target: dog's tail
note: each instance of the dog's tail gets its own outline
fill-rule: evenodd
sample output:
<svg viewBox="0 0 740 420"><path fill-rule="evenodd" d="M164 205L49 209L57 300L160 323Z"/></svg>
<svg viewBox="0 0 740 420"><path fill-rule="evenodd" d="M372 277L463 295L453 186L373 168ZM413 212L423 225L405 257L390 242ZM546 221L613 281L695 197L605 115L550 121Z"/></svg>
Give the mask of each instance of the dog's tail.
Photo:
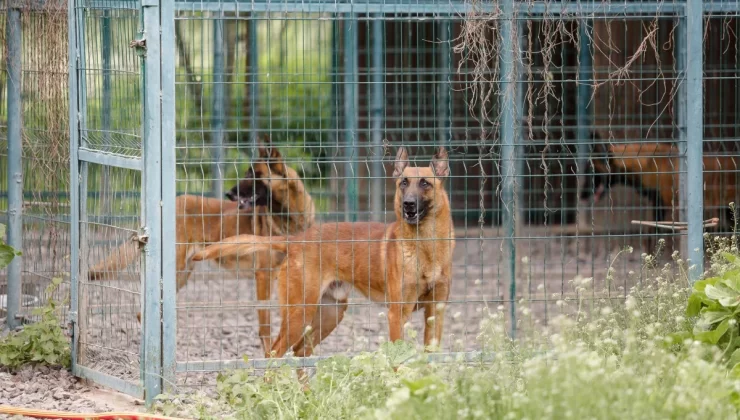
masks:
<svg viewBox="0 0 740 420"><path fill-rule="evenodd" d="M192 257L192 261L200 261L231 256L241 256L253 254L259 252L272 250L287 253L287 237L283 236L257 236L244 234L223 239L222 242L211 245L196 253Z"/></svg>
<svg viewBox="0 0 740 420"><path fill-rule="evenodd" d="M140 254L136 244L132 241L128 240L121 245L107 256L105 260L90 268L88 272L88 280L101 280L106 274L121 270L129 266Z"/></svg>

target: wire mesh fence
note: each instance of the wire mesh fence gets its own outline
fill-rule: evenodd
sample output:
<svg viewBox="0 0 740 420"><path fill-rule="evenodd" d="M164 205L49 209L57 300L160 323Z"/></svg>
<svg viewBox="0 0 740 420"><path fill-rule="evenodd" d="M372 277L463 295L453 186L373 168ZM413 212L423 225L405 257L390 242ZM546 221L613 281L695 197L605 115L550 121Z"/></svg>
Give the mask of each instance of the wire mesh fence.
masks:
<svg viewBox="0 0 740 420"><path fill-rule="evenodd" d="M10 10L3 4L0 38L4 47L0 52L2 71L0 78L0 165L3 169L0 175L0 223L5 226L6 239L24 252L24 258L16 260L0 277L0 316L11 326L34 320L33 309L44 304L51 296L61 302L69 292L69 203L66 193L69 187L69 128L67 114L67 46L66 37L67 17L65 5L50 2L44 7L28 3L16 3ZM45 292L53 278L65 277L67 281L50 296ZM16 282L8 282L8 276L15 276Z"/></svg>
<svg viewBox="0 0 740 420"><path fill-rule="evenodd" d="M77 372L139 395L148 376L164 377L163 386L186 388L212 385L217 371L242 364L243 355L261 368L283 322L279 295L287 282L278 273L294 265L280 252L220 259L219 264L193 262L193 253L236 234L296 238L307 231L332 229L333 221L393 223L397 218L395 157L400 145L407 148L412 166L428 167L440 145L447 149L450 174L442 185L448 197L454 231L440 240L454 242L441 352L479 351L478 325L489 309L504 308L512 334L530 331L576 309L567 302L606 296L617 300L642 280L643 253L702 255L701 232L733 233L734 224L728 204L736 201L738 24L733 4L725 2L685 3L428 2L424 3L224 2L153 4L123 1L70 1L69 22L63 8L21 11L23 38L23 193L31 203L23 211L23 288L72 272L71 295ZM350 295L341 323L312 351L317 357L373 349L389 339L390 309L367 298L359 285ZM423 343L426 314L415 312L405 337ZM373 256L332 250L335 264ZM362 265L365 277L389 277L379 263ZM317 264L301 263L302 279L322 270L323 256ZM72 84L68 85L67 30L71 34ZM689 19L697 4L706 11L700 27ZM11 89L2 89L2 115L11 109ZM590 283L593 295L583 297L573 279ZM10 86L9 54L5 48L3 86ZM0 173L0 191L9 191L11 175ZM348 242L369 244L380 241L361 235ZM8 195L0 196L0 209L12 208ZM696 91L696 56L703 62ZM12 127L10 122L1 132L4 147ZM156 205L161 228L150 225ZM159 148L157 159L147 155L146 147ZM4 44L14 41L4 25ZM38 291L23 292L43 302Z"/></svg>

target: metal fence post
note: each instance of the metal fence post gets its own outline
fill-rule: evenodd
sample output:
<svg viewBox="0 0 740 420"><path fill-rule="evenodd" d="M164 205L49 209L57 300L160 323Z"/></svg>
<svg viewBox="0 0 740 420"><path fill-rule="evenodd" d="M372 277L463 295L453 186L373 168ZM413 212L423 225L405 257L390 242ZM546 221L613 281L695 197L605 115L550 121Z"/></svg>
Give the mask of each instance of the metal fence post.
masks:
<svg viewBox="0 0 740 420"><path fill-rule="evenodd" d="M21 13L18 8L11 7L6 10L7 74L7 115L8 165L7 169L8 189L8 215L7 244L21 251L23 247L22 239L23 205L22 138L21 89L22 85L22 36ZM7 268L7 324L10 329L16 328L21 322L20 316L22 277L22 257L15 257Z"/></svg>
<svg viewBox="0 0 740 420"><path fill-rule="evenodd" d="M77 273L77 308L75 312L77 320L76 327L76 334L80 342L85 342L88 333L89 303L89 293L85 287L87 278L88 268L85 260L89 253L87 208L89 163L85 161L78 161L78 176L72 179L71 185L79 185L78 200L72 204L77 206L77 214L78 218L75 225L78 230L79 249L72 251L72 256L76 250L79 271ZM86 10L82 7L76 7L75 14L76 44L77 48L76 87L78 105L77 112L73 120L77 125L77 132L75 136L77 143L76 147L82 147L87 146L86 136L81 134L87 132L87 95L86 36ZM77 362L79 366L85 366L88 361L87 347L78 346ZM76 148L74 154L78 154Z"/></svg>
<svg viewBox="0 0 740 420"><path fill-rule="evenodd" d="M591 49L592 29L592 20L582 18L579 22L579 40L577 102L576 114L577 122L577 158L578 188L577 195L580 196L581 190L585 184L585 173L591 148L592 126L590 101L592 93L593 73L593 61ZM576 209L579 222L586 209L582 202L578 200Z"/></svg>
<svg viewBox="0 0 740 420"><path fill-rule="evenodd" d="M374 221L384 221L383 215L385 175L383 167L383 136L384 94L383 77L385 48L384 37L384 26L383 15L377 14L372 22L372 37L373 41L372 60L372 123L371 136L372 134L371 173L370 200L370 219Z"/></svg>
<svg viewBox="0 0 740 420"><path fill-rule="evenodd" d="M702 276L704 259L703 228L703 85L703 2L699 0L687 0L683 19L679 20L678 46L679 70L685 72L685 86L679 96L679 150L682 154L682 162L680 199L682 210L685 209L685 219L688 224L685 252L690 262L689 280L692 284Z"/></svg>
<svg viewBox="0 0 740 420"><path fill-rule="evenodd" d="M103 72L102 89L102 124L104 145L109 147L112 143L111 132L111 114L112 110L111 83L112 34L110 10L104 10L101 24L101 48ZM111 204L109 196L111 190L110 183L110 167L104 165L102 169L101 207L101 213L106 216L111 214Z"/></svg>
<svg viewBox="0 0 740 420"><path fill-rule="evenodd" d="M142 187L142 234L147 235L146 250L143 254L142 267L143 294L142 349L141 372L146 403L150 406L154 397L162 392L162 298L161 289L162 273L162 210L161 206L162 190L162 113L160 95L162 88L160 21L160 0L143 0L142 4L143 26L143 34L146 38L146 52L143 56L143 121L142 156L143 160ZM174 49L174 45L166 47ZM170 237L165 240L171 241Z"/></svg>
<svg viewBox="0 0 740 420"><path fill-rule="evenodd" d="M71 367L73 375L80 376L78 358L80 333L77 323L78 319L79 267L80 260L79 256L80 238L79 223L80 217L79 170L78 149L79 145L77 117L78 112L77 61L78 53L75 0L68 0L68 41L69 57L68 61L69 99L69 125L70 147L70 303L69 322L72 328L71 353Z"/></svg>
<svg viewBox="0 0 740 420"><path fill-rule="evenodd" d="M445 146L448 150L452 139L451 108L451 90L452 86L451 81L452 67L451 44L451 20L443 20L438 23L440 36L439 37L440 47L439 51L440 59L441 78L439 85L439 100L437 110L438 120L440 121L438 138L439 144Z"/></svg>
<svg viewBox="0 0 740 420"><path fill-rule="evenodd" d="M162 152L161 179L162 186L161 191L162 199L161 213L165 215L176 214L176 155L175 151L176 141L175 77L176 65L174 1L162 1L161 6L161 42L163 46L161 58L162 99L161 103L162 127L161 148ZM165 392L172 392L176 383L176 342L177 338L176 295L176 232L175 217L163 217L162 222L162 312L162 379Z"/></svg>
<svg viewBox="0 0 740 420"><path fill-rule="evenodd" d="M517 138L519 134L519 102L517 74L518 53L519 49L518 29L514 22L515 16L515 0L506 0L503 5L502 36L502 42L500 62L501 76L500 89L501 105L501 137L502 141L501 162L503 217L505 244L508 256L510 313L511 321L511 334L512 338L516 336L516 280L517 276L516 245L515 237L518 230L515 226L518 222L517 211L517 162Z"/></svg>
<svg viewBox="0 0 740 420"><path fill-rule="evenodd" d="M347 160L345 164L345 183L346 187L345 208L345 221L357 221L358 202L357 197L358 190L357 185L357 120L358 100L357 93L358 69L358 56L357 52L358 44L358 21L355 14L351 13L343 23L344 39L344 98L345 140L346 145L344 154Z"/></svg>
<svg viewBox="0 0 740 420"><path fill-rule="evenodd" d="M252 13L248 28L249 40L249 48L248 52L249 70L250 100L250 140L253 158L257 156L257 147L259 127L259 82L258 75L259 69L257 20L255 18L256 14Z"/></svg>
<svg viewBox="0 0 740 420"><path fill-rule="evenodd" d="M212 193L218 198L223 198L223 174L222 170L223 154L225 98L224 91L224 70L225 66L224 51L224 23L222 14L217 14L213 21L213 101L211 121L211 151L210 155L213 160L211 174Z"/></svg>

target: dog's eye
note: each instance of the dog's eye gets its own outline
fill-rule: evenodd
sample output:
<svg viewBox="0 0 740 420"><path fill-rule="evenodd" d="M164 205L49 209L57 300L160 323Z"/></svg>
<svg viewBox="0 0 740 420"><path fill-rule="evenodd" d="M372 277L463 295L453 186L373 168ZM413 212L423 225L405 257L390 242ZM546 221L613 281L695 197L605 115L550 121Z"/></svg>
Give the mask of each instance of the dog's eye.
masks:
<svg viewBox="0 0 740 420"><path fill-rule="evenodd" d="M401 181L401 186L404 187L408 186L408 180L409 179L405 178Z"/></svg>
<svg viewBox="0 0 740 420"><path fill-rule="evenodd" d="M431 186L431 184L427 181L425 179L421 179L419 184L420 184L421 187L426 188Z"/></svg>

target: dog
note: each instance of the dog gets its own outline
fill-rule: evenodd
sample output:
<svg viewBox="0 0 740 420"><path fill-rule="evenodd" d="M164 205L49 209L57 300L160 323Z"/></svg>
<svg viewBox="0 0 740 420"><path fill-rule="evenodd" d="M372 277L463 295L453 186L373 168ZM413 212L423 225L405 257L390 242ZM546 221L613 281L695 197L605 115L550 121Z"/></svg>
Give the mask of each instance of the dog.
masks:
<svg viewBox="0 0 740 420"><path fill-rule="evenodd" d="M648 198L653 204L655 221L663 222L676 219L675 211L679 203L679 171L680 165L677 147L663 143L633 143L609 145L599 144L595 149L606 157L593 158L587 170L587 181L580 195L580 199L585 201L592 197L596 203L607 193L611 186L620 184L632 187L642 196ZM737 173L737 162L733 156L706 156L703 158L704 184L703 198L706 214L711 217L719 217L724 209L724 217L720 217L724 228L732 228L730 221L734 219L729 203L738 202Z"/></svg>
<svg viewBox="0 0 740 420"><path fill-rule="evenodd" d="M228 200L190 195L181 195L176 198L176 291L185 286L191 274L193 266L191 255L209 244L216 243L225 238L243 234L270 236L295 234L308 228L314 223L315 215L314 203L297 172L286 165L279 151L275 148L267 149L260 147L258 160L252 164L241 181L225 194ZM220 266L233 269L252 271L256 281L257 298L264 301L270 299L273 270L280 265L283 255L273 252L263 252L243 257L227 257L214 259ZM103 261L89 269L88 279L99 280L130 265L140 254L134 242L126 242ZM270 329L270 314L268 309L258 309L260 336L265 349L269 349ZM136 316L140 321L140 313Z"/></svg>
<svg viewBox="0 0 740 420"><path fill-rule="evenodd" d="M429 167L410 167L406 148L400 147L397 153L393 175L396 179L394 206L397 221L389 225L374 222L332 223L317 225L297 235L269 238L250 235L240 235L207 247L193 256L194 261L246 255L267 250L278 251L287 255L277 274L278 292L282 321L279 333L266 357L283 357L290 346L297 357L310 356L317 345L332 332L342 320L348 304L348 297L353 287L373 301L386 304L388 308L389 335L392 342L403 338L402 327L413 311L423 308L426 321L423 343L427 346L440 345L443 331L444 317L451 281L452 257L455 245L449 199L442 182L449 174L447 151L443 148L438 149Z"/></svg>

